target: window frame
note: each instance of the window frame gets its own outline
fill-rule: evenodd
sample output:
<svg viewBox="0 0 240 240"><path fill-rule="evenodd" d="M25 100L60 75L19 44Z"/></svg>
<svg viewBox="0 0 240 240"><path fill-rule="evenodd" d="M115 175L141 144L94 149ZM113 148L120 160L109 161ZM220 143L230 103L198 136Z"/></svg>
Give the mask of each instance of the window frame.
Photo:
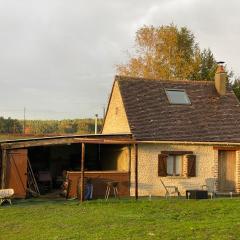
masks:
<svg viewBox="0 0 240 240"><path fill-rule="evenodd" d="M185 89L176 89L170 88L166 88L164 89L168 100L170 104L175 105L191 105L191 102L189 97ZM170 95L169 95L168 91L183 92L185 93L187 101L189 102L187 103L179 103L174 102L170 101L172 100Z"/></svg>
<svg viewBox="0 0 240 240"><path fill-rule="evenodd" d="M189 151L182 151L176 150L178 151L161 151L158 155L158 176L160 177L179 178L187 178L196 177L197 175L197 155L193 153L195 152ZM181 156L181 163L182 162L180 171L181 170L179 175L176 175L176 167L175 170L175 175L169 174L168 175L168 157L174 155Z"/></svg>
<svg viewBox="0 0 240 240"><path fill-rule="evenodd" d="M172 175L167 172L167 176L170 177L179 177L183 176L183 155L181 154L169 154L168 156L174 157L173 158L173 167L172 171L173 169L173 173ZM176 174L176 164L177 166L176 162L177 156L180 156L181 158L180 174ZM167 167L168 165L168 157L167 159Z"/></svg>

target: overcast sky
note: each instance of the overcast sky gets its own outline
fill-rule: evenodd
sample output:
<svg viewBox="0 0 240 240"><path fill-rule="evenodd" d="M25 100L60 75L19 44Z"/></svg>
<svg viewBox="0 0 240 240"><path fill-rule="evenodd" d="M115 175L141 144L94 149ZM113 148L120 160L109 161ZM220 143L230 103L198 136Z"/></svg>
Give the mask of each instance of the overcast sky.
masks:
<svg viewBox="0 0 240 240"><path fill-rule="evenodd" d="M240 54L240 2L236 0L212 0L103 0L0 0L0 116L19 118L23 118L23 107L27 107L26 116L30 119L55 119L93 117L95 113L102 115L103 107L107 105L107 101L115 74L115 64L126 62L127 56L125 52L133 47L135 33L138 28L144 25L152 25L157 26L173 23L179 26L186 26L194 33L201 48L210 48L214 54L217 60L223 60L236 74L240 76L240 66L238 58Z"/></svg>

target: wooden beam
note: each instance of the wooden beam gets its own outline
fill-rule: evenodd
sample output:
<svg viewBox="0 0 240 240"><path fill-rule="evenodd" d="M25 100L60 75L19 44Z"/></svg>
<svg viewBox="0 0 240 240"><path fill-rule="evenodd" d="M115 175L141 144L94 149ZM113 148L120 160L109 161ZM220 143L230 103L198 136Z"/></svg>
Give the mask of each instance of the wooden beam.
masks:
<svg viewBox="0 0 240 240"><path fill-rule="evenodd" d="M85 155L85 145L86 144L82 143L81 158L81 192L80 201L83 202L84 200L84 171Z"/></svg>
<svg viewBox="0 0 240 240"><path fill-rule="evenodd" d="M98 154L97 165L98 169L101 169L101 146L102 145L98 144L98 148L97 151L98 149Z"/></svg>
<svg viewBox="0 0 240 240"><path fill-rule="evenodd" d="M2 149L2 164L1 179L1 189L4 189L6 186L6 182L7 166L7 151L6 149Z"/></svg>
<svg viewBox="0 0 240 240"><path fill-rule="evenodd" d="M82 144L80 143L99 144L124 144L122 145L132 144L136 143L136 141L127 139L102 139L84 138L60 138L55 139L49 139L35 140L31 140L29 141L25 140L21 141L19 140L15 142L7 143L3 143L1 144L3 148L8 149L13 149L24 148L40 146L62 145L77 143Z"/></svg>
<svg viewBox="0 0 240 240"><path fill-rule="evenodd" d="M132 161L133 163L132 158L132 145L128 145L128 149L129 159L128 157L129 161L128 168L129 173L133 172L132 171L132 166L131 168L132 164ZM131 181L131 175L130 173L129 175L128 183L129 193L129 197L130 195Z"/></svg>
<svg viewBox="0 0 240 240"><path fill-rule="evenodd" d="M138 197L138 145L136 144L134 144L134 148L135 164L135 198L137 201Z"/></svg>
<svg viewBox="0 0 240 240"><path fill-rule="evenodd" d="M236 147L224 146L214 146L213 149L215 150L219 150L234 151L239 151L240 149L240 147Z"/></svg>
<svg viewBox="0 0 240 240"><path fill-rule="evenodd" d="M14 149L25 148L32 147L43 146L60 145L65 145L75 143L79 143L79 141L75 139L71 139L67 138L68 139L51 139L41 140L31 141L27 141L8 143L3 143L2 146L3 148L8 149Z"/></svg>
<svg viewBox="0 0 240 240"><path fill-rule="evenodd" d="M193 154L193 152L191 151L161 151L162 154L171 155L180 155Z"/></svg>
<svg viewBox="0 0 240 240"><path fill-rule="evenodd" d="M131 146L133 145L128 145L128 162L129 160L128 165L128 171L131 172L132 160L132 151ZM131 182L130 178L129 180L129 184Z"/></svg>

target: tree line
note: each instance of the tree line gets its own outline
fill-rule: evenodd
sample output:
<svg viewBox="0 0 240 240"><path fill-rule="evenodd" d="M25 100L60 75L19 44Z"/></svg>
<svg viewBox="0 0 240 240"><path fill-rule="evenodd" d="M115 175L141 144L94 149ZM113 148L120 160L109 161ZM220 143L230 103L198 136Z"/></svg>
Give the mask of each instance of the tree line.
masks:
<svg viewBox="0 0 240 240"><path fill-rule="evenodd" d="M25 133L30 135L65 134L91 134L95 132L95 119L76 119L70 120L72 119L60 120L26 120L26 121L9 118L0 117L0 134L21 134ZM103 119L98 119L98 132L100 132L103 123ZM23 129L25 125L25 130Z"/></svg>
<svg viewBox="0 0 240 240"><path fill-rule="evenodd" d="M11 133L21 134L23 130L23 127L20 121L16 119L15 119L0 117L0 133L3 134L13 134Z"/></svg>

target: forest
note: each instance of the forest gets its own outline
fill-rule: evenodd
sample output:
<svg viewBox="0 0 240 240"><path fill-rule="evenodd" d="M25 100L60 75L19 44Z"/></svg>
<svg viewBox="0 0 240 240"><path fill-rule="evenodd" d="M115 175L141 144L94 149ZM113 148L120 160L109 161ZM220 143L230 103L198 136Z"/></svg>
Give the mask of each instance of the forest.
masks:
<svg viewBox="0 0 240 240"><path fill-rule="evenodd" d="M94 133L95 129L95 119L76 119L70 120L72 119L58 120L26 120L26 121L9 118L0 117L0 134L17 134L38 135L45 135L68 134L90 134ZM101 129L103 121L102 119L98 119L98 133ZM25 130L23 129L25 124Z"/></svg>

